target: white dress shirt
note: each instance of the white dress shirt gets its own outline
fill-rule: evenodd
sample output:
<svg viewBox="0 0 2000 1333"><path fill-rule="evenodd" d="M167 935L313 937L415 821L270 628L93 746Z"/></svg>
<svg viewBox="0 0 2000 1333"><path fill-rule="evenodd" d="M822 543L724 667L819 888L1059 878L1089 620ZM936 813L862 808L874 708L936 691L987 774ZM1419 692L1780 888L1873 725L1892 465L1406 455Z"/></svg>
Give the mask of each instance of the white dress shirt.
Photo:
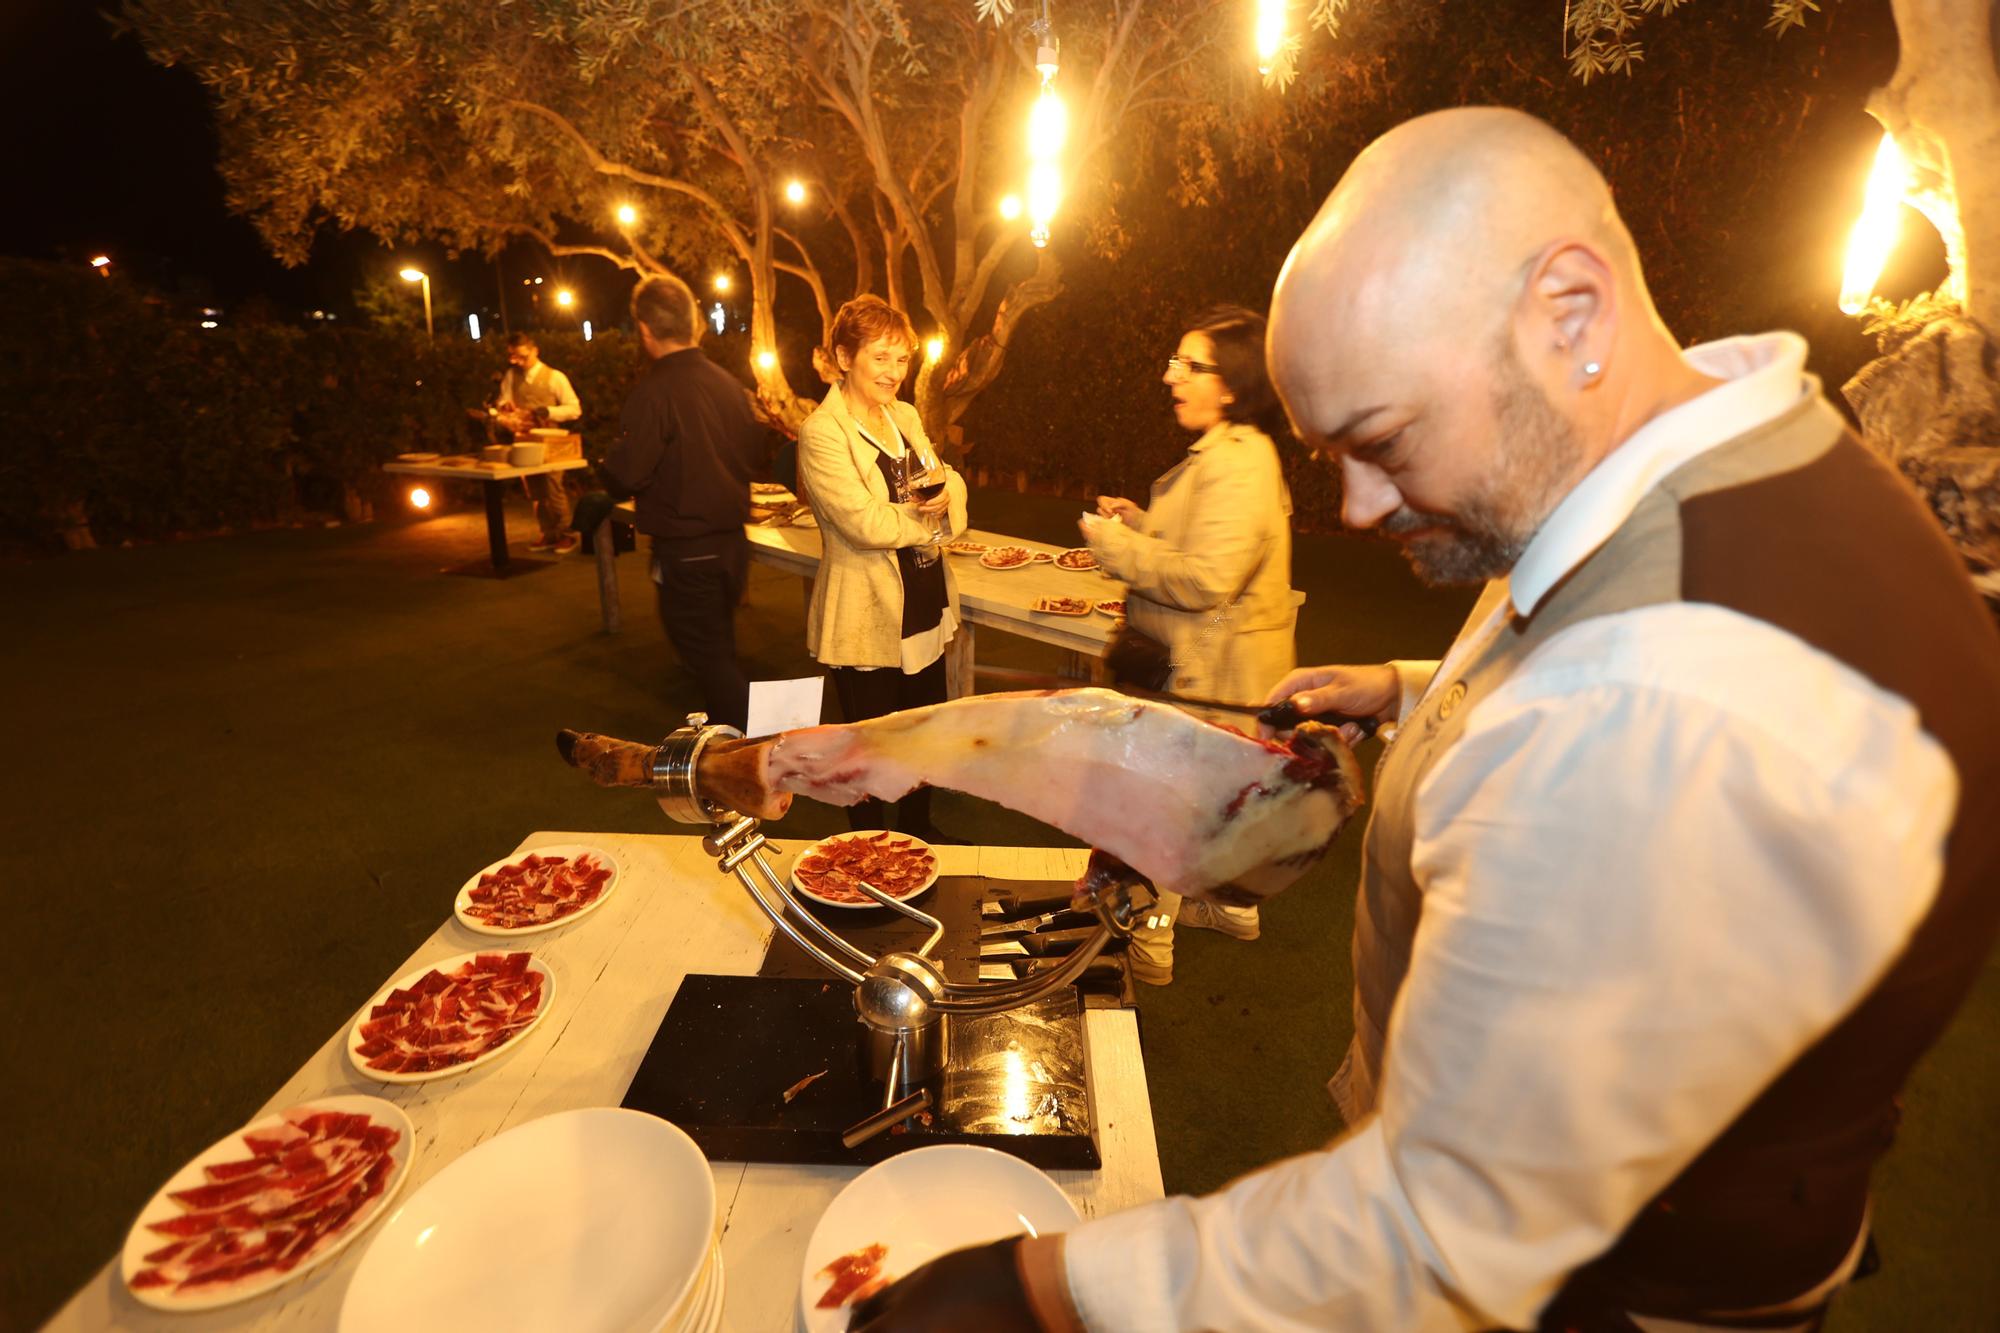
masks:
<svg viewBox="0 0 2000 1333"><path fill-rule="evenodd" d="M1327 1150L1284 1160L1205 1198L1174 1198L1083 1225L1065 1243L1070 1294L1091 1329L1446 1330L1530 1326L1570 1272L1608 1249L1634 1217L1794 1059L1855 1005L1894 960L1935 897L1958 788L1951 762L1908 704L1782 630L1714 605L1671 603L1585 620L1552 637L1470 714L1460 741L1438 759L1417 792L1412 869L1425 897L1410 970L1393 1007L1379 1109ZM1603 461L1554 511L1514 569L1509 593L1524 613L1617 529L1651 488L1682 463L1778 415L1807 391L1801 340L1783 333L1691 348L1688 363L1724 383L1651 421ZM1400 663L1410 705L1438 672L1434 663Z"/></svg>
<svg viewBox="0 0 2000 1333"><path fill-rule="evenodd" d="M541 400L547 399L546 406L549 422L565 422L577 420L581 414L580 402L566 374L538 360L525 374L517 367L510 367L502 382L498 402L502 407L520 404L523 398L534 398L537 405L544 405ZM538 391L530 394L524 391L524 386Z"/></svg>

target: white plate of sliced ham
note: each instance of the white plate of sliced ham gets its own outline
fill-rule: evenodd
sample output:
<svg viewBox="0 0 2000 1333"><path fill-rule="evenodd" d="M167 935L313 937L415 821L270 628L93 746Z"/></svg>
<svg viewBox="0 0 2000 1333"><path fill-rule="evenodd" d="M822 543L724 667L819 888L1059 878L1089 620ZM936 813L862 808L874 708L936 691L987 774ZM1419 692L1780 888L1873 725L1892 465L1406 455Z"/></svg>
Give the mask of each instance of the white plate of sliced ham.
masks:
<svg viewBox="0 0 2000 1333"><path fill-rule="evenodd" d="M1079 1221L1076 1207L1048 1175L1020 1159L981 1145L935 1145L905 1152L872 1166L849 1182L823 1212L806 1247L800 1282L798 1326L808 1333L839 1333L847 1328L852 1305L946 1252L1019 1234L1048 1235L1067 1230Z"/></svg>
<svg viewBox="0 0 2000 1333"><path fill-rule="evenodd" d="M462 1075L515 1049L547 1012L553 996L555 976L548 965L528 952L493 950L462 954L412 972L377 994L350 1031L348 1050L351 1064L366 1077L382 1082L404 1084Z"/></svg>
<svg viewBox="0 0 2000 1333"><path fill-rule="evenodd" d="M530 934L568 925L604 904L622 876L618 861L606 851L583 845L561 845L534 849L490 864L465 881L454 903L454 915L468 929L481 934L501 936Z"/></svg>
<svg viewBox="0 0 2000 1333"><path fill-rule="evenodd" d="M860 880L899 900L911 900L932 887L938 876L938 859L929 844L911 836L885 831L859 831L820 840L803 849L794 863L791 876L794 887L805 896L824 905L849 908L880 908L858 885Z"/></svg>
<svg viewBox="0 0 2000 1333"><path fill-rule="evenodd" d="M166 1311L201 1311L248 1299L314 1269L336 1255L382 1213L405 1179L412 1153L412 1125L400 1108L380 1098L349 1095L318 1099L263 1118L217 1142L176 1173L145 1206L128 1235L121 1257L121 1276L135 1299Z"/></svg>

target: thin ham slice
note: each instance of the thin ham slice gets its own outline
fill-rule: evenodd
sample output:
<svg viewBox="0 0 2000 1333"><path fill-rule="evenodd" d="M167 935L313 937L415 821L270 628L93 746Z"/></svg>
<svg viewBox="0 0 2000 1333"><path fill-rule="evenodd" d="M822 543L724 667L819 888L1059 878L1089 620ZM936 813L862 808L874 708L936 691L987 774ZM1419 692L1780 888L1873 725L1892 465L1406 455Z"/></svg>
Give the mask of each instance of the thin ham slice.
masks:
<svg viewBox="0 0 2000 1333"><path fill-rule="evenodd" d="M1233 903L1254 903L1286 887L1321 857L1362 799L1362 775L1351 751L1333 729L1305 723L1286 744L1258 740L1173 707L1100 689L980 695L852 724L809 728L704 752L699 777L705 791L745 812L767 817L782 813L788 792L846 806L869 796L894 801L920 785L938 786L983 797L1062 829L1137 871L1161 889Z"/></svg>

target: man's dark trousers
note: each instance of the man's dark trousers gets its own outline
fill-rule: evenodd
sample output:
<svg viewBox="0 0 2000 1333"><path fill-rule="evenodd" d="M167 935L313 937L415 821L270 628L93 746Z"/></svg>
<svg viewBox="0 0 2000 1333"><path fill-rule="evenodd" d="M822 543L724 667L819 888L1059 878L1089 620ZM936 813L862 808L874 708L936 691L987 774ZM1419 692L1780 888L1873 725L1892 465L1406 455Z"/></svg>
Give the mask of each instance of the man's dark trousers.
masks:
<svg viewBox="0 0 2000 1333"><path fill-rule="evenodd" d="M746 589L750 542L740 529L731 532L686 539L654 539L654 553L658 571L658 603L661 620L671 644L699 683L710 722L740 727L746 725L748 680L737 658L733 617Z"/></svg>

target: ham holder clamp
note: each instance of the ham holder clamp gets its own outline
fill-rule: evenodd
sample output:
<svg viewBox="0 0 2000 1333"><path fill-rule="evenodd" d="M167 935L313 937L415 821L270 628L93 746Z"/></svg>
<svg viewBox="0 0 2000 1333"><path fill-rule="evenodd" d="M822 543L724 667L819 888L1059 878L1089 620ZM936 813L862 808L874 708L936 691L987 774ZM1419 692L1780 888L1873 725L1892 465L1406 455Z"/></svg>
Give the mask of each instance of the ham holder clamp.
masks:
<svg viewBox="0 0 2000 1333"><path fill-rule="evenodd" d="M766 858L760 818L730 809L726 783L703 783L704 753L743 743L736 728L711 724L698 712L655 748L566 730L557 739L564 758L607 786L643 786L655 789L661 809L676 822L709 829L701 844L723 873L733 873L760 910L782 934L822 968L852 984L855 1011L866 1034L869 1073L883 1081L882 1108L849 1127L840 1137L849 1149L934 1107L934 1086L945 1065L951 1018L991 1015L1027 1006L1073 985L1114 937L1129 937L1152 893L1137 876L1092 875L1087 908L1099 921L1094 934L1055 965L1021 979L951 982L931 954L945 934L943 924L934 916L863 883L859 886L878 904L922 925L929 935L918 949L871 955L851 945L804 908Z"/></svg>
<svg viewBox="0 0 2000 1333"><path fill-rule="evenodd" d="M890 1127L926 1123L943 1087L946 1102L975 1045L952 1038L953 1019L976 1025L1070 991L1114 938L1130 937L1161 889L1230 904L1253 904L1287 887L1319 861L1362 800L1360 770L1352 751L1333 728L1305 721L1283 741L1262 741L1163 704L1096 688L978 695L857 723L812 727L752 741L695 713L657 747L567 731L557 737L563 758L604 786L648 788L670 819L708 829L702 845L724 874L733 874L780 933L817 967L848 982L866 1039L868 1075L881 1081L880 1109L848 1127L839 1139L849 1151ZM925 931L916 947L865 952L827 927L795 895L765 857L761 821L785 815L794 793L844 806L869 796L892 801L925 784L990 799L1063 830L1094 849L1071 906L1094 926L1078 947L1050 966L1013 979L951 979L940 957L942 896L929 914L863 883L868 898Z"/></svg>

